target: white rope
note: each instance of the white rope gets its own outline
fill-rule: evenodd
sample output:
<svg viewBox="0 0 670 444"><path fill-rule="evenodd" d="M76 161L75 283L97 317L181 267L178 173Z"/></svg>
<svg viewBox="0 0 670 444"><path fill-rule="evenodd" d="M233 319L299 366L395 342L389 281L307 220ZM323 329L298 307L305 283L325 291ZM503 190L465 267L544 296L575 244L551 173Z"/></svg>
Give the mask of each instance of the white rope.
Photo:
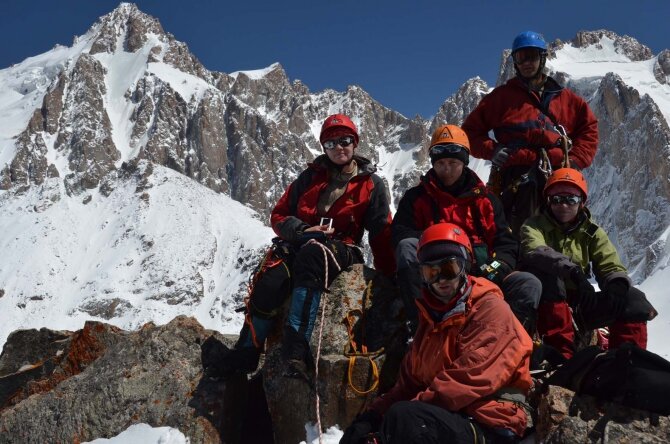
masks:
<svg viewBox="0 0 670 444"><path fill-rule="evenodd" d="M323 444L323 437L320 416L320 400L318 390L318 372L324 322L325 317L326 297L327 292L325 290L323 293L322 309L319 332L316 357L315 362L315 405L317 426L319 435L319 443ZM324 258L324 271L325 273L324 288L326 288L328 284L328 270L329 266L328 261L328 256L329 254L339 272L341 269L332 251L322 244L314 239L311 239L307 244L317 244L322 250Z"/></svg>

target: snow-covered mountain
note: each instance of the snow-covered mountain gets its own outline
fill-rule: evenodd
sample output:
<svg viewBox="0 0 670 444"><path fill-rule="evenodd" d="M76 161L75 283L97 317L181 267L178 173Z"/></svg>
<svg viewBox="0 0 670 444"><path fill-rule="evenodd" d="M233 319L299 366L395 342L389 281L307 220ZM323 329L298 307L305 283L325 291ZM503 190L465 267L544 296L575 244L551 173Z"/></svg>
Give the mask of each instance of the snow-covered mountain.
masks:
<svg viewBox="0 0 670 444"><path fill-rule="evenodd" d="M70 47L58 47L0 71L0 263L0 311L6 319L0 327L0 345L11 330L27 327L80 328L86 318L102 319L128 329L150 320L164 323L176 314L193 314L207 327L234 333L242 320L232 309L239 304L251 265L273 234L265 224L268 213L287 185L320 150L317 136L323 118L340 111L352 115L362 134L360 153L376 160L396 202L428 166L425 148L433 128L444 122L460 123L490 88L482 79L471 79L459 88L429 120L406 117L380 104L355 85L342 92L329 90L313 93L299 80L291 82L279 63L260 70L226 74L207 70L186 47L163 29L157 20L124 3L97 22ZM660 311L663 307L662 283L669 255L666 250L670 212L669 160L670 140L670 51L656 55L632 38L598 31L579 34L572 43L554 42L548 66L557 77L588 99L600 121L601 143L594 166L585 172L591 181L592 210L622 250L622 256ZM470 165L486 180L488 162L474 160ZM510 75L509 59L504 57L498 83ZM659 320L652 322L652 332L669 327Z"/></svg>

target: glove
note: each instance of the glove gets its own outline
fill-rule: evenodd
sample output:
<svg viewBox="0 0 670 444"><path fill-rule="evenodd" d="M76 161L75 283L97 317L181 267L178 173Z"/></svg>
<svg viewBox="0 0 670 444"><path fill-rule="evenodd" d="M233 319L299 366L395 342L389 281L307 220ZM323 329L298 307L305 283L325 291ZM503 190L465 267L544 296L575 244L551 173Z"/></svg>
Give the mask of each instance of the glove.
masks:
<svg viewBox="0 0 670 444"><path fill-rule="evenodd" d="M501 285L504 279L513 270L504 261L498 260L494 260L490 262L481 266L480 268L482 276L499 286Z"/></svg>
<svg viewBox="0 0 670 444"><path fill-rule="evenodd" d="M368 410L357 416L349 427L345 431L339 443L340 444L366 444L369 434L377 432L381 423L381 416L376 411Z"/></svg>
<svg viewBox="0 0 670 444"><path fill-rule="evenodd" d="M577 267L571 274L571 278L576 287L577 287L578 297L576 304L582 312L587 312L595 309L597 302L597 297L595 289L589 281L583 271Z"/></svg>
<svg viewBox="0 0 670 444"><path fill-rule="evenodd" d="M510 148L502 146L495 151L491 160L493 166L499 169L501 169L508 160L510 153L509 154Z"/></svg>
<svg viewBox="0 0 670 444"><path fill-rule="evenodd" d="M627 305L627 296L629 288L629 284L623 279L614 279L606 286L606 293L610 301L611 313L615 318L619 318L623 313Z"/></svg>

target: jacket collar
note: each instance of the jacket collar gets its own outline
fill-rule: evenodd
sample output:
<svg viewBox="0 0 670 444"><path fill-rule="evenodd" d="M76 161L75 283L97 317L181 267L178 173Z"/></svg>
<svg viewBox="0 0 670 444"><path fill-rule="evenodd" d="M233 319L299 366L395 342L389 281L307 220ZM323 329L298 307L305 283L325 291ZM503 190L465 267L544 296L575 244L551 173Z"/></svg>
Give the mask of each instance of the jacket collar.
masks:
<svg viewBox="0 0 670 444"><path fill-rule="evenodd" d="M356 162L358 166L358 176L365 175L369 175L375 173L377 170L376 166L372 164L370 160L364 157L354 154L353 158ZM327 170L333 167L333 165L329 160L327 154L322 154L317 157L310 163L308 163L308 167L317 171L322 172Z"/></svg>
<svg viewBox="0 0 670 444"><path fill-rule="evenodd" d="M437 198L442 195L447 195L453 198L464 199L485 194L486 190L485 186L481 180L474 171L467 167L464 167L463 174L465 176L465 180L462 186L453 194L446 189L437 176L433 168L430 169L425 175L421 177L421 183L425 190L431 195L433 195Z"/></svg>

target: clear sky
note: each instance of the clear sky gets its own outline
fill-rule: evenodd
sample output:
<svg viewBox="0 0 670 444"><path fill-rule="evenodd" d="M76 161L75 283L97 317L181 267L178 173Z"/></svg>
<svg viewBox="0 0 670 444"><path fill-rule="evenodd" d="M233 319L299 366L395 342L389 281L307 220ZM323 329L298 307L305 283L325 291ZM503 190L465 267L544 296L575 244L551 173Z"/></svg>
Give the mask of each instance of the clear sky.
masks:
<svg viewBox="0 0 670 444"><path fill-rule="evenodd" d="M433 1L411 0L341 0L337 1L307 0L270 1L264 0L137 0L136 4L143 11L159 19L165 30L186 44L207 69L226 72L264 68L275 62L281 63L291 80L301 79L313 93L328 88L344 91L348 85L359 85L384 105L412 118L416 113L428 118L468 78L480 76L490 84L495 82L502 50L510 47L515 34L524 30L541 31L548 40L571 40L579 30L607 29L634 37L657 53L670 47L670 0L581 0ZM111 0L1 0L0 5L0 69L48 50L58 43L71 46L73 36L83 34L98 17L112 11L120 2Z"/></svg>

